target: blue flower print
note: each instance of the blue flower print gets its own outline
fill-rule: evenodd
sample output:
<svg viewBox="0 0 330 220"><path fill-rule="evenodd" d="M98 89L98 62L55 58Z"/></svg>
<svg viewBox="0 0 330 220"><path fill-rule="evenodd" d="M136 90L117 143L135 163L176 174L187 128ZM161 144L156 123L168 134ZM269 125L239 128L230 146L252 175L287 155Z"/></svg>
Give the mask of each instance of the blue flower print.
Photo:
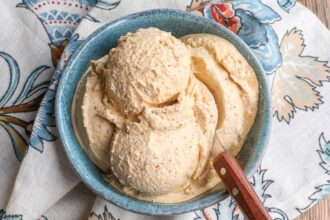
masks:
<svg viewBox="0 0 330 220"><path fill-rule="evenodd" d="M48 35L50 40L50 46L53 65L56 66L65 47L76 28L84 17L88 18L91 20L95 21L97 20L88 15L88 12L95 6L102 9L110 10L116 8L119 4L121 0L24 0L16 6L28 9L34 13L38 18L40 20Z"/></svg>
<svg viewBox="0 0 330 220"><path fill-rule="evenodd" d="M281 54L279 48L278 39L276 34L270 25L271 24L281 19L280 15L276 13L273 9L264 4L259 0L249 1L251 0L245 0L227 1L223 0L203 1L193 0L188 8L188 11L202 15L210 19L214 20L220 24L225 26L238 35L255 53L262 65L262 66L266 73L273 73L281 63Z"/></svg>
<svg viewBox="0 0 330 220"><path fill-rule="evenodd" d="M39 66L29 74L23 85L22 89L18 90L18 86L21 74L18 64L12 56L4 52L0 52L0 58L4 59L9 68L10 79L7 87L2 96L0 94L0 125L6 132L11 140L15 155L20 162L23 159L28 149L28 137L31 131L30 128L33 122L34 121L28 121L22 117L22 113L31 112L35 112L39 107L40 102L49 84L48 80L42 81L38 78L50 67L46 66ZM19 95L14 95L16 93Z"/></svg>

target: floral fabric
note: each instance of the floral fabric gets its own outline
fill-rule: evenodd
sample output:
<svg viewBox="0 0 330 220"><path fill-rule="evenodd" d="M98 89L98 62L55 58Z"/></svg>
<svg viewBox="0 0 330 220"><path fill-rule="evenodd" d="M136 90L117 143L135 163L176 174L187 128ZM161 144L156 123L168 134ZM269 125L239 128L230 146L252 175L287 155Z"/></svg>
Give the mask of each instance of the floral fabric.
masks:
<svg viewBox="0 0 330 220"><path fill-rule="evenodd" d="M155 8L175 8L209 18L226 27L239 36L247 44L260 60L271 85L273 124L270 142L262 163L250 180L273 219L290 219L302 213L330 194L330 88L330 32L313 14L294 0L232 0L180 0L139 0L135 1L121 0L13 0L3 2L0 12L0 68L1 72L0 101L0 220L31 219L89 219L93 220L136 219L184 219L195 220L200 219L211 220L222 219L235 220L244 218L233 200L229 198L217 204L205 209L181 215L166 217L143 216L123 210L97 197L83 185L71 169L65 156L57 134L54 115L54 104L57 86L66 64L77 47L95 30L102 25L117 18L139 11Z"/></svg>

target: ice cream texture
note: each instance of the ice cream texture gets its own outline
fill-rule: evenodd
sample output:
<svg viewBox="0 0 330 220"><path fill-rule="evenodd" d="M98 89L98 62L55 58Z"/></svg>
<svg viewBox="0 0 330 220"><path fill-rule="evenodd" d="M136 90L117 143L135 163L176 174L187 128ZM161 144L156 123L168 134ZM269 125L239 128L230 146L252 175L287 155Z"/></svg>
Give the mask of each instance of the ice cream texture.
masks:
<svg viewBox="0 0 330 220"><path fill-rule="evenodd" d="M256 115L258 103L258 82L254 71L234 46L222 38L207 34L194 34L178 39L168 33L155 28L138 29L135 33L129 33L119 39L117 47L111 49L108 55L92 63L92 69L88 75L82 107L83 122L88 136L89 144L83 148L96 165L104 172L105 179L111 184L125 193L143 200L173 203L187 200L214 188L220 182L212 166L213 159L222 149L211 148L215 130L222 142L232 154L237 155L241 148L243 140L252 126Z"/></svg>

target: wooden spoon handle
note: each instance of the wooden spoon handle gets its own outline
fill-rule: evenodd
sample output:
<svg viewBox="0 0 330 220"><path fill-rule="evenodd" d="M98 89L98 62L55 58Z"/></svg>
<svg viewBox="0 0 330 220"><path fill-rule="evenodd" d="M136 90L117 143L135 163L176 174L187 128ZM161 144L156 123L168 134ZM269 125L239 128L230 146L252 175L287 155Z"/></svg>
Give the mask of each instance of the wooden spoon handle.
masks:
<svg viewBox="0 0 330 220"><path fill-rule="evenodd" d="M227 152L222 152L224 153L219 154L215 160L213 165L217 173L226 187L228 191L235 200L242 211L249 220L271 220L271 218L251 185L248 180L244 172L239 164L236 159Z"/></svg>

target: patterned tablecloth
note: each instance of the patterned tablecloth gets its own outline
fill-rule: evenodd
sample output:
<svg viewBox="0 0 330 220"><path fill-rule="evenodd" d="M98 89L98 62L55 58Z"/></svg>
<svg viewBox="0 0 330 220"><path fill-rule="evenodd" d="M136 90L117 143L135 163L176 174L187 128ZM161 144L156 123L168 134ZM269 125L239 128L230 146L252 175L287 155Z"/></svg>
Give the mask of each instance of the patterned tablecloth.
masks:
<svg viewBox="0 0 330 220"><path fill-rule="evenodd" d="M272 87L273 128L270 143L263 162L250 180L273 219L288 219L298 215L308 209L330 193L330 89L329 85L330 77L330 33L313 14L294 0L235 0L231 1L221 0L212 1L196 0L135 0L14 0L3 1L0 10L0 68L1 72L0 103L0 219L96 219L100 220L121 219L244 219L233 200L229 198L220 203L206 209L176 216L159 218L134 214L116 207L97 197L85 187L71 169L64 154L56 130L54 118L54 101L58 82L69 58L85 38L100 26L119 17L139 11L155 8L175 8L198 14L214 20L227 27L245 41L260 60Z"/></svg>

